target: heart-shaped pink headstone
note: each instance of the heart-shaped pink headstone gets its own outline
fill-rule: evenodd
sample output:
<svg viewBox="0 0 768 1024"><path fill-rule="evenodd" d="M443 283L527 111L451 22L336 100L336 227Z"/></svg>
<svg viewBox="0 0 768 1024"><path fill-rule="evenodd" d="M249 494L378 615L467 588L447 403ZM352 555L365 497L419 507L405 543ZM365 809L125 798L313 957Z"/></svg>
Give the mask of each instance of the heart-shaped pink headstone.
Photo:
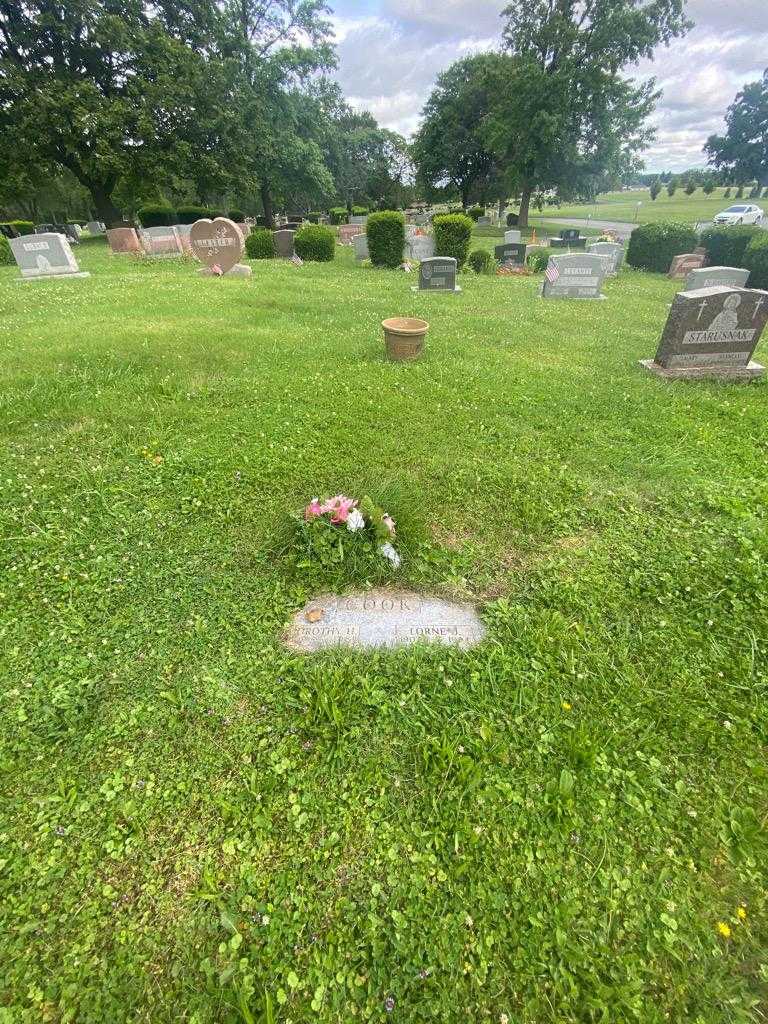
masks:
<svg viewBox="0 0 768 1024"><path fill-rule="evenodd" d="M224 274L232 269L241 259L244 248L243 234L234 222L226 218L216 218L215 220L201 219L193 224L190 231L189 240L192 253L198 260L210 268L217 265Z"/></svg>

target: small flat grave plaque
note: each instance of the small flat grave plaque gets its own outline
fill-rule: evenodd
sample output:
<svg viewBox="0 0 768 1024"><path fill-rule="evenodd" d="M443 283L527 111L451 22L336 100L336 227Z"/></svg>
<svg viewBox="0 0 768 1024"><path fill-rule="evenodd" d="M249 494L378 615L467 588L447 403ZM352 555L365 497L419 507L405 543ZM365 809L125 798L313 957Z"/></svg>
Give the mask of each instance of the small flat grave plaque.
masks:
<svg viewBox="0 0 768 1024"><path fill-rule="evenodd" d="M764 367L750 360L768 319L768 292L761 290L716 286L706 289L679 292L673 301L655 359L641 361L641 365L658 376L668 378L693 378L748 379L762 375Z"/></svg>
<svg viewBox="0 0 768 1024"><path fill-rule="evenodd" d="M746 286L749 275L749 270L737 268L717 266L719 267L707 267L690 271L687 276L684 289L686 291L698 290L718 286L742 288Z"/></svg>
<svg viewBox="0 0 768 1024"><path fill-rule="evenodd" d="M414 286L413 290L445 291L456 292L462 290L456 284L457 262L455 258L449 257L430 257L422 260L419 269L419 282L417 290Z"/></svg>
<svg viewBox="0 0 768 1024"><path fill-rule="evenodd" d="M526 244L521 242L506 242L502 245L495 246L494 251L495 258L503 265L524 266L526 255Z"/></svg>
<svg viewBox="0 0 768 1024"><path fill-rule="evenodd" d="M546 269L541 296L547 298L604 299L601 289L605 273L603 259L598 255L584 253L551 256Z"/></svg>
<svg viewBox="0 0 768 1024"><path fill-rule="evenodd" d="M284 636L284 644L294 651L309 653L335 647L370 648L393 648L423 642L468 648L479 643L485 635L485 629L473 605L404 591L381 589L344 595L322 595L312 600L294 615Z"/></svg>

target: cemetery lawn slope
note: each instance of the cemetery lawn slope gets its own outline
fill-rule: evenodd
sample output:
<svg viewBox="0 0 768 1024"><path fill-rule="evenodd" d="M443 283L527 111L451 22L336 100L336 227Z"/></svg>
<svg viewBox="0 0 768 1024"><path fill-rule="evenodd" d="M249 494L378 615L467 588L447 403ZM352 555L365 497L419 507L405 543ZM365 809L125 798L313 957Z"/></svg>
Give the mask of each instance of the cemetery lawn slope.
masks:
<svg viewBox="0 0 768 1024"><path fill-rule="evenodd" d="M256 261L252 279L200 279L190 262L111 257L101 241L75 250L88 279L16 283L16 268L0 268L0 343L3 569L0 581L2 825L0 864L0 1022L149 1022L511 1022L759 1022L765 1007L768 617L768 386L659 382L636 365L654 353L677 283L628 270L606 283L606 302L541 301L536 278L460 276L462 294L412 294L413 276L356 266L348 248L330 265ZM426 647L372 654L339 651L307 658L283 649L280 633L295 610L334 579L295 571L274 549L283 514L317 495L394 493L428 538L404 562L397 585L478 601L488 631L485 643L469 652ZM411 365L383 362L382 318L420 316L431 323L424 359Z"/></svg>
<svg viewBox="0 0 768 1024"><path fill-rule="evenodd" d="M559 207L545 206L541 213L536 212L536 219L585 218L590 216L594 219L607 221L644 223L665 220L679 221L692 224L709 221L719 212L731 205L741 202L746 204L753 203L765 209L768 201L733 198L734 188L729 198L724 198L725 188L717 188L710 196L706 196L700 188L689 197L680 187L671 198L664 189L653 202L647 188L628 191L601 194L595 203L572 204Z"/></svg>

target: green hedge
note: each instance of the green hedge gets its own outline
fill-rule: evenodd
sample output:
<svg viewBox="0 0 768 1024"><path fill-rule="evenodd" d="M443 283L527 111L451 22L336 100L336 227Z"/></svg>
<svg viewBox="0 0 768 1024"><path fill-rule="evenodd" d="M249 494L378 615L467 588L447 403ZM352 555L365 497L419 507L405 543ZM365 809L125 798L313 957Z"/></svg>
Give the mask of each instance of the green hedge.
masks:
<svg viewBox="0 0 768 1024"><path fill-rule="evenodd" d="M435 255L455 258L457 262L457 269L461 271L467 259L473 227L473 222L468 216L461 214L444 214L435 217L432 221L435 239Z"/></svg>
<svg viewBox="0 0 768 1024"><path fill-rule="evenodd" d="M751 272L747 283L750 288L768 289L768 232L760 230L756 236L752 238L745 250L742 266Z"/></svg>
<svg viewBox="0 0 768 1024"><path fill-rule="evenodd" d="M476 249L469 254L467 262L473 271L478 274L490 274L495 268L496 261L494 257L488 250L482 249Z"/></svg>
<svg viewBox="0 0 768 1024"><path fill-rule="evenodd" d="M176 210L169 205L153 204L149 204L140 208L137 213L141 226L145 228L159 226L166 226L178 223L178 215Z"/></svg>
<svg viewBox="0 0 768 1024"><path fill-rule="evenodd" d="M397 268L402 264L405 241L405 219L403 214L395 211L382 211L371 214L367 219L366 232L370 259L373 265L380 267Z"/></svg>
<svg viewBox="0 0 768 1024"><path fill-rule="evenodd" d="M245 248L247 256L252 259L264 259L275 258L277 254L273 235L272 231L266 228L258 227L253 227L245 242Z"/></svg>
<svg viewBox="0 0 768 1024"><path fill-rule="evenodd" d="M691 252L698 243L697 234L690 225L673 221L659 222L641 225L634 229L631 235L627 249L626 261L630 266L641 269L666 273L674 256Z"/></svg>
<svg viewBox="0 0 768 1024"><path fill-rule="evenodd" d="M706 248L709 265L720 266L745 267L743 261L745 252L752 239L763 234L762 228L752 225L736 225L732 226L714 226L705 230L701 237L701 243Z"/></svg>
<svg viewBox="0 0 768 1024"><path fill-rule="evenodd" d="M207 207L200 205L184 205L177 208L177 221L174 223L183 224L192 224L201 219L213 219L212 211Z"/></svg>
<svg viewBox="0 0 768 1024"><path fill-rule="evenodd" d="M3 223L8 225L14 229L19 235L29 235L35 233L35 226L34 222L25 220L12 220Z"/></svg>
<svg viewBox="0 0 768 1024"><path fill-rule="evenodd" d="M311 224L307 224L296 231L294 238L294 248L296 253L302 260L309 261L328 262L333 260L335 256L336 239L335 233L325 226Z"/></svg>
<svg viewBox="0 0 768 1024"><path fill-rule="evenodd" d="M370 210L366 207L358 206L353 206L352 211L352 215L357 216L364 216L368 214Z"/></svg>
<svg viewBox="0 0 768 1024"><path fill-rule="evenodd" d="M337 207L329 209L329 217L332 225L336 225L348 223L348 213L346 207Z"/></svg>
<svg viewBox="0 0 768 1024"><path fill-rule="evenodd" d="M468 208L466 213L474 222L478 222L479 218L485 216L485 208L479 205L475 205Z"/></svg>
<svg viewBox="0 0 768 1024"><path fill-rule="evenodd" d="M242 210L238 209L233 209L228 211L227 218L237 223L243 223L245 219L245 214Z"/></svg>
<svg viewBox="0 0 768 1024"><path fill-rule="evenodd" d="M542 249L534 249L526 258L526 265L535 273L539 273L544 271L548 264L550 256L554 254L556 250ZM562 256L562 249L560 253Z"/></svg>
<svg viewBox="0 0 768 1024"><path fill-rule="evenodd" d="M0 265L12 265L16 263L11 249L9 240L4 235L0 234Z"/></svg>

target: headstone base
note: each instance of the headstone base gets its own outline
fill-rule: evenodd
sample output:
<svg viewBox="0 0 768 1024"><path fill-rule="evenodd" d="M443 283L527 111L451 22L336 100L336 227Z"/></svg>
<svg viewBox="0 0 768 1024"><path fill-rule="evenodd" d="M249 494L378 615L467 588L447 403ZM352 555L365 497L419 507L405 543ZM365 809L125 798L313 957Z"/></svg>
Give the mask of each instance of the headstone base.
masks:
<svg viewBox="0 0 768 1024"><path fill-rule="evenodd" d="M198 275L206 277L214 276L237 277L249 277L253 274L252 267L237 263L228 271L222 275L214 275L211 269L207 267L199 268Z"/></svg>
<svg viewBox="0 0 768 1024"><path fill-rule="evenodd" d="M456 285L454 289L431 289L423 288L421 289L417 286L411 286L411 292L420 292L436 294L454 293L459 293L463 290L460 286Z"/></svg>
<svg viewBox="0 0 768 1024"><path fill-rule="evenodd" d="M27 282L45 280L62 280L72 278L88 278L91 276L90 272L84 272L80 272L59 274L48 274L33 276L16 278L16 282Z"/></svg>
<svg viewBox="0 0 768 1024"><path fill-rule="evenodd" d="M690 380L703 379L741 381L760 378L765 373L765 368L760 364L753 361L743 367L704 367L664 368L652 359L640 360L640 364L648 371L658 377L669 380L686 379Z"/></svg>
<svg viewBox="0 0 768 1024"><path fill-rule="evenodd" d="M559 294L551 294L551 293L546 296L548 300L555 299L577 301L590 301L605 300L609 297L603 294L590 296L578 296ZM538 294L538 298L543 298L543 292L541 289Z"/></svg>

